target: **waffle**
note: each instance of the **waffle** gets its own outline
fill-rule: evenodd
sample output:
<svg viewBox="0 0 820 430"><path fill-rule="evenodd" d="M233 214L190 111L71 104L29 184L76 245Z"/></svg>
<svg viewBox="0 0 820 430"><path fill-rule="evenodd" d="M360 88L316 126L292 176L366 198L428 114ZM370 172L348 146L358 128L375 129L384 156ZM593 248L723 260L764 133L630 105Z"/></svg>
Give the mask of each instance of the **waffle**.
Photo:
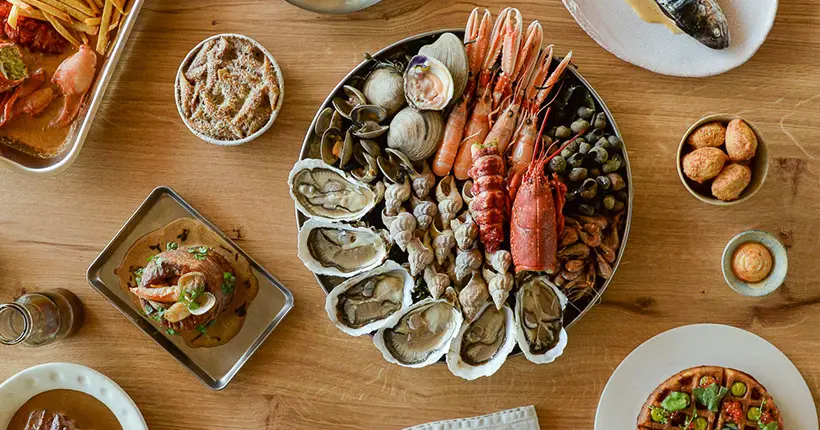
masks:
<svg viewBox="0 0 820 430"><path fill-rule="evenodd" d="M764 387L755 379L751 376L738 370L714 366L701 366L684 370L666 380L652 392L643 406L637 421L637 430L680 430L690 419L694 404L696 416L704 418L707 422L706 430L722 430L727 423L733 422L739 430L755 430L759 429L757 422L747 419L747 411L752 407L757 407L762 409L770 415L773 421L778 423L778 430L784 430L781 414L775 403ZM730 390L721 401L718 413L712 412L694 399L693 392L699 384L700 379L705 376L710 376L714 378L719 386L725 387ZM654 422L651 417L651 408L663 409L660 403L671 393L676 391L685 393L690 396L690 405L683 410L671 413L665 423ZM740 408L742 419L738 420L732 419L728 414L726 409L729 402L737 402ZM743 382L747 388L745 394L740 397L732 396L731 387L735 382ZM765 399L765 406L761 407Z"/></svg>

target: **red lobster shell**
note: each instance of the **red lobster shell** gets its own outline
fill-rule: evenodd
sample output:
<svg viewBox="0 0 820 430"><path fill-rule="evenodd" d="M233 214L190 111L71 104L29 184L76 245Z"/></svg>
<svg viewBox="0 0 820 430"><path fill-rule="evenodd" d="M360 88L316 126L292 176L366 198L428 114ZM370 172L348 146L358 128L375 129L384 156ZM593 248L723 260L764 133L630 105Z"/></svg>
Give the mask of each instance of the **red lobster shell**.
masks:
<svg viewBox="0 0 820 430"><path fill-rule="evenodd" d="M475 197L470 206L470 210L479 228L481 241L487 252L492 253L498 251L504 239L504 225L509 208L508 192L506 192L505 163L496 145L480 145L476 144L473 148L473 164L468 174L475 181L472 190Z"/></svg>

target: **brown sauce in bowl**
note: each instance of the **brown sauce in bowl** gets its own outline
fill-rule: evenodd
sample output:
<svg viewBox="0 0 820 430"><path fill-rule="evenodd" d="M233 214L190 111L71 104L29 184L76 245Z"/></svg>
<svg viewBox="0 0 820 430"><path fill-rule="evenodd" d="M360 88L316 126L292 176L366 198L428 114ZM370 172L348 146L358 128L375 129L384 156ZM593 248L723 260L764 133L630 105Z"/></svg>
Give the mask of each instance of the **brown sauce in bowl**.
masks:
<svg viewBox="0 0 820 430"><path fill-rule="evenodd" d="M64 389L57 389L44 392L36 395L30 399L15 413L6 430L24 430L31 414L36 411L46 409L47 416L57 413L61 414L74 423L77 428L85 430L93 429L100 430L122 430L122 427L113 412L104 404L92 396L79 391Z"/></svg>

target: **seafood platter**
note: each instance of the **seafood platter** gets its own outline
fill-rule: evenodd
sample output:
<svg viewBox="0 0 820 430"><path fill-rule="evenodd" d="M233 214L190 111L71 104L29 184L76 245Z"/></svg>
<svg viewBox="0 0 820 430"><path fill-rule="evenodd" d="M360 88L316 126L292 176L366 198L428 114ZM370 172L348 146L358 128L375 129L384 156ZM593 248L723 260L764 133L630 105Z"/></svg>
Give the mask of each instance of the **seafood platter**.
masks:
<svg viewBox="0 0 820 430"><path fill-rule="evenodd" d="M519 351L534 363L548 363L560 356L568 342L566 329L596 303L618 267L628 233L632 200L631 175L625 148L613 119L600 97L572 66L572 52L560 58L557 47L544 44L543 27L535 20L526 26L519 10L507 7L494 20L490 12L474 9L464 31L437 31L408 38L369 56L344 79L320 108L306 135L300 158L289 174L289 190L297 208L299 256L327 293L326 309L330 320L342 331L353 336L369 334L387 361L409 367L422 367L445 360L453 374L469 380L495 373L510 354Z"/></svg>
<svg viewBox="0 0 820 430"><path fill-rule="evenodd" d="M78 155L111 76L142 4L143 0L0 0L0 17L3 25L0 31L0 102L3 114L0 120L0 161L19 171L33 174L48 175L56 174L68 167Z"/></svg>

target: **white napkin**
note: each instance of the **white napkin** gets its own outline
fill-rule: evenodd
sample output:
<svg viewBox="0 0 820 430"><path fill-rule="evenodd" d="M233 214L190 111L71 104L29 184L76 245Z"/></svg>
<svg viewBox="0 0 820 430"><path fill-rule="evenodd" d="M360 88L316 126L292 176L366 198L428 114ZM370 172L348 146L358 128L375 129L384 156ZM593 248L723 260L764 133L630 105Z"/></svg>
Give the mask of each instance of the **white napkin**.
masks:
<svg viewBox="0 0 820 430"><path fill-rule="evenodd" d="M540 430L537 415L534 406L530 405L471 418L465 418L433 422L410 427L403 430L488 430L493 429L526 430Z"/></svg>

